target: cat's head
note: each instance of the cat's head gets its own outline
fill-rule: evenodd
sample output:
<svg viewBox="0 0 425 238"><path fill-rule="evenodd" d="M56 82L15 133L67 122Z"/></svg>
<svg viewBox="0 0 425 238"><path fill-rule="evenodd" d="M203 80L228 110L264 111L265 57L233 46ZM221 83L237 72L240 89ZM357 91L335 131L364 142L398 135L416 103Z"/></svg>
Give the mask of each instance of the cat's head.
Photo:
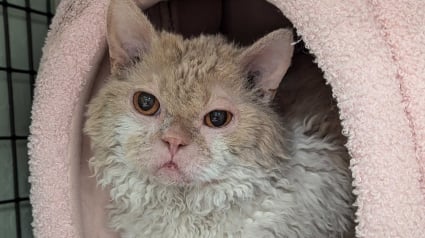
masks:
<svg viewBox="0 0 425 238"><path fill-rule="evenodd" d="M281 146L281 129L276 115L270 107L270 103L281 80L290 64L293 50L291 32L287 30L276 30L256 42L251 47L241 48L227 42L220 36L203 36L186 40L179 36L164 32L157 32L138 8L129 0L111 1L108 16L108 41L112 72L111 78L90 103L85 130L90 137L97 162L108 161L103 156L113 157L113 163L123 163L141 175L165 184L201 184L219 181L234 176L242 177L250 175L243 172L269 166L284 155Z"/></svg>

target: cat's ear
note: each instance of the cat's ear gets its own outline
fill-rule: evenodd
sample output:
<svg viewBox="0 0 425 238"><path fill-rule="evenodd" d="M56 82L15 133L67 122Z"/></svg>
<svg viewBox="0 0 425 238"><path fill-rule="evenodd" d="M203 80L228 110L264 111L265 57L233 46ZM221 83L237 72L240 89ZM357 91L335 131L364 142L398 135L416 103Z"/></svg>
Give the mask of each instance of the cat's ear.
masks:
<svg viewBox="0 0 425 238"><path fill-rule="evenodd" d="M284 29L280 29L270 33L257 41L251 46L246 49L242 54L241 61L248 80L247 84L251 87L261 90L262 99L269 102L274 98L277 89L283 77L290 66L293 53L293 35L291 30Z"/></svg>
<svg viewBox="0 0 425 238"><path fill-rule="evenodd" d="M111 71L114 73L138 60L150 50L152 42L156 36L155 30L147 18L133 0L112 0L109 6L107 18L107 38L111 63Z"/></svg>

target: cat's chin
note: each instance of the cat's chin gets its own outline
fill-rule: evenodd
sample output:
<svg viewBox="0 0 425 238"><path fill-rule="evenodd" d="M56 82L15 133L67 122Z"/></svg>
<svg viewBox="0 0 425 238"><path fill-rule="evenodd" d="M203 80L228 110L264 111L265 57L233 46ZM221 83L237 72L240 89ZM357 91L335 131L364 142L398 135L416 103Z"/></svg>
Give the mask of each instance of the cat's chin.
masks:
<svg viewBox="0 0 425 238"><path fill-rule="evenodd" d="M176 164L172 162L168 162L163 165L154 173L154 177L156 181L164 185L187 185L191 183L191 181L180 169L177 164Z"/></svg>

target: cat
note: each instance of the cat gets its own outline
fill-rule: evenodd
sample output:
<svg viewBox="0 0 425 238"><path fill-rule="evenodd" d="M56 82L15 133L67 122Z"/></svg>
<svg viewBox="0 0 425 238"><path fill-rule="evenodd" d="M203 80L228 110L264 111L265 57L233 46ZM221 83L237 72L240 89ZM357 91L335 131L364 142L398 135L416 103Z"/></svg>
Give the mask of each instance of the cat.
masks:
<svg viewBox="0 0 425 238"><path fill-rule="evenodd" d="M147 18L131 0L111 0L107 21L107 36L111 66L111 77L89 103L84 131L90 138L94 156L89 161L99 185L110 188L111 204L109 208L109 220L111 227L119 232L123 238L157 237L171 238L212 237L254 238L271 237L333 238L351 236L353 228L353 199L350 173L347 165L349 158L339 132L329 132L333 122L325 111L308 114L295 112L285 119L273 107L275 93L291 63L293 51L292 30L282 29L271 32L248 47L237 46L219 35L202 36L186 39L174 33L156 31Z"/></svg>

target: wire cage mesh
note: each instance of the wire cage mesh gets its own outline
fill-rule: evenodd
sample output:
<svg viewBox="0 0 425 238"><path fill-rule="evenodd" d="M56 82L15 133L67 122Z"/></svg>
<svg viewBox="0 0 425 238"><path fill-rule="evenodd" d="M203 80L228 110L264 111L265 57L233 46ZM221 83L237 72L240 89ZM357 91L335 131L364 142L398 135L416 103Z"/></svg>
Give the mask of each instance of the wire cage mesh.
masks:
<svg viewBox="0 0 425 238"><path fill-rule="evenodd" d="M33 237L30 223L32 222L31 207L29 203L28 160L26 147L30 121L30 114L33 92L33 87L41 54L41 49L58 1L50 0L0 0L0 237L14 238Z"/></svg>

